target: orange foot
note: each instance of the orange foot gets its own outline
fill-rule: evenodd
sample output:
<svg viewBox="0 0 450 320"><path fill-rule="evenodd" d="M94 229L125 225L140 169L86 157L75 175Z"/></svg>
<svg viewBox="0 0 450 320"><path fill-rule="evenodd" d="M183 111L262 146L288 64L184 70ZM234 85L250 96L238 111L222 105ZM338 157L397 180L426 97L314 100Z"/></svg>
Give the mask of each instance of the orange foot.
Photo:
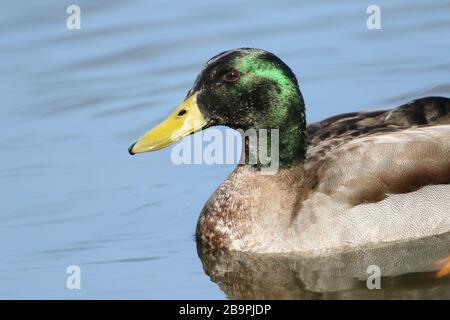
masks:
<svg viewBox="0 0 450 320"><path fill-rule="evenodd" d="M440 270L438 270L436 274L438 277L442 277L446 276L450 274L450 256L447 257L437 262L441 266Z"/></svg>

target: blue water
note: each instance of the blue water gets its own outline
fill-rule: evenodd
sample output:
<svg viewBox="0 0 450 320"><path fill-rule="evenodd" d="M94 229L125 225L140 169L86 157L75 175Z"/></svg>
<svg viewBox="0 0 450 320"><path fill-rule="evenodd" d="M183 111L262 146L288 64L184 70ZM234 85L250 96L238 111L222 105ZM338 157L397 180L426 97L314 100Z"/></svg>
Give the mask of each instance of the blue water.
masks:
<svg viewBox="0 0 450 320"><path fill-rule="evenodd" d="M177 299L188 298L219 299L228 297L203 271L193 236L198 215L207 198L234 167L229 165L173 165L170 159L170 149L131 158L126 150L133 140L162 119L181 101L192 84L202 64L218 52L237 47L258 47L275 52L297 73L307 106L308 121L313 122L332 115L350 111L394 107L415 98L430 95L450 95L450 1L376 1L381 8L382 30L368 30L366 8L373 2L356 0L343 2L309 1L172 1L75 1L81 8L81 30L66 29L67 8L73 1L0 1L0 164L0 298L132 298ZM70 265L79 265L82 271L82 290L66 289L66 268Z"/></svg>

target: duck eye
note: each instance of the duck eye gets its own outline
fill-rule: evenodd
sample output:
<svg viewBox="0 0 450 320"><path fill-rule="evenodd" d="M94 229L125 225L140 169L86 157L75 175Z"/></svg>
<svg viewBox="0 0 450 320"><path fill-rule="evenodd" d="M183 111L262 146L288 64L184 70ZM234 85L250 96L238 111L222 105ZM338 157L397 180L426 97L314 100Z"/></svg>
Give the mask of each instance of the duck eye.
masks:
<svg viewBox="0 0 450 320"><path fill-rule="evenodd" d="M187 111L184 109L183 109L179 111L178 114L179 117L183 116Z"/></svg>
<svg viewBox="0 0 450 320"><path fill-rule="evenodd" d="M224 75L224 81L229 82L233 82L239 79L240 75L239 72L233 70L228 72Z"/></svg>

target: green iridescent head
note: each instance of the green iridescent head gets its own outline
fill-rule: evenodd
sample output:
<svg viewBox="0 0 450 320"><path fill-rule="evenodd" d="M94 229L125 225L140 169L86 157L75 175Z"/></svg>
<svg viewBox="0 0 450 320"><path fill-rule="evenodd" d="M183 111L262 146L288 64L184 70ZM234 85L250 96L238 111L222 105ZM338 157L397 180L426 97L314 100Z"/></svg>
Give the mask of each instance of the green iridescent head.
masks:
<svg viewBox="0 0 450 320"><path fill-rule="evenodd" d="M202 70L188 96L196 92L199 109L211 123L210 125L224 125L236 129L246 130L250 128L261 129L280 129L280 163L288 165L296 160L301 160L305 157L306 141L306 124L304 102L295 75L283 61L273 54L264 50L249 48L242 48L224 52L210 59Z"/></svg>

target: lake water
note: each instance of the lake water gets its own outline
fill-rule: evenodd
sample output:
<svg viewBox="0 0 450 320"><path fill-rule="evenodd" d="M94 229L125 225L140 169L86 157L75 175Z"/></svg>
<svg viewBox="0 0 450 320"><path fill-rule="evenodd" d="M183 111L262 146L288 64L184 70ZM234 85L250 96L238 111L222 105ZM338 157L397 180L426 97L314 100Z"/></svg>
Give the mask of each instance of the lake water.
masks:
<svg viewBox="0 0 450 320"><path fill-rule="evenodd" d="M202 64L218 52L237 47L260 47L279 55L297 74L307 106L307 118L311 122L342 112L394 107L415 98L430 95L450 96L450 1L376 1L381 8L382 30L368 30L366 9L372 2L356 0L337 3L322 1L243 1L233 0L217 2L185 1L98 1L76 0L81 9L81 30L67 30L66 9L73 1L0 1L0 158L0 298L106 299L110 298L191 299L214 299L248 297L293 298L450 298L450 280L436 277L437 261L450 252L448 235L362 252L324 258L320 261L291 257L261 257L236 254L216 256L200 250L200 260L193 236L198 215L206 200L233 169L232 165L207 165L175 166L170 159L171 148L132 158L126 149L134 139L166 116L182 99L192 84ZM386 268L380 291L365 288L366 267L373 262ZM81 290L68 290L66 269L70 264L81 267Z"/></svg>

